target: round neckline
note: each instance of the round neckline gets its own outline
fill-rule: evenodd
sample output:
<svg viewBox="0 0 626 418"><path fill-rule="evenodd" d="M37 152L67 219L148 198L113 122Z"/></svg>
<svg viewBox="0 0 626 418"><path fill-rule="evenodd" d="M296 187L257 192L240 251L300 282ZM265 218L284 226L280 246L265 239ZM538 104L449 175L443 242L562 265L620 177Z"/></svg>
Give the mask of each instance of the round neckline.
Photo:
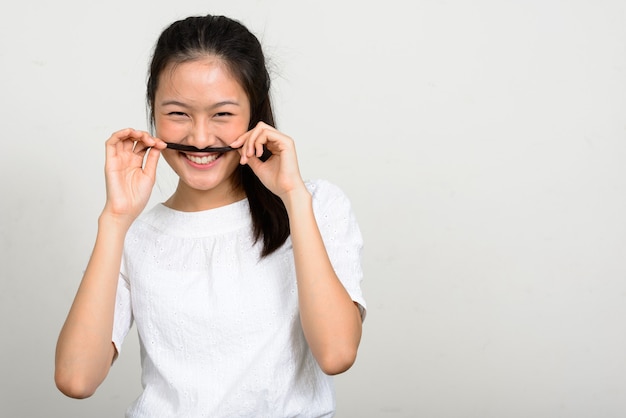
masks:
<svg viewBox="0 0 626 418"><path fill-rule="evenodd" d="M159 203L139 218L140 221L166 234L181 237L205 237L222 234L243 228L248 228L252 225L248 199L244 199L216 208L198 211L188 212L172 209L163 203Z"/></svg>

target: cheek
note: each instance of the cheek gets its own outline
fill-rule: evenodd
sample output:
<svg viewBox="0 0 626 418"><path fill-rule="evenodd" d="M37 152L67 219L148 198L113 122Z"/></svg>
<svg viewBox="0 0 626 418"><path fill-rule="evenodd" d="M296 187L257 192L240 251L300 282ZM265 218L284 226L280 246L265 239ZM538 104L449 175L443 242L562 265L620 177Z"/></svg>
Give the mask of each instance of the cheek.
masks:
<svg viewBox="0 0 626 418"><path fill-rule="evenodd" d="M220 125L215 124L214 129L215 134L223 140L228 143L232 142L248 131L248 124L241 121L237 121L231 123Z"/></svg>
<svg viewBox="0 0 626 418"><path fill-rule="evenodd" d="M181 139L187 134L187 130L183 124L176 124L169 122L160 121L156 120L155 123L155 133L157 137L167 142L176 142Z"/></svg>

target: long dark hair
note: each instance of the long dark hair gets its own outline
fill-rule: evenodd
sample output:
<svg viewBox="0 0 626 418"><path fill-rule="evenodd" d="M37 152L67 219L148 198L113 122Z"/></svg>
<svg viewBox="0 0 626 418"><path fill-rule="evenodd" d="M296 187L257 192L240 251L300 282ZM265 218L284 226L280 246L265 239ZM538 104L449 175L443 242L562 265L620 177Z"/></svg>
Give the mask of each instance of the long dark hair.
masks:
<svg viewBox="0 0 626 418"><path fill-rule="evenodd" d="M270 79L261 45L256 36L238 21L222 16L207 15L188 18L174 22L162 32L156 44L151 61L147 86L147 97L150 123L154 128L154 111L155 97L160 74L170 63L181 63L200 59L209 55L218 57L227 65L231 73L238 81L246 93L250 103L251 115L248 129L252 129L260 120L275 127L270 97ZM240 165L235 174L235 186L243 189L248 198L253 226L253 234L256 241L263 239L262 257L267 256L280 247L290 235L289 221L285 206L280 198L267 189L249 167Z"/></svg>

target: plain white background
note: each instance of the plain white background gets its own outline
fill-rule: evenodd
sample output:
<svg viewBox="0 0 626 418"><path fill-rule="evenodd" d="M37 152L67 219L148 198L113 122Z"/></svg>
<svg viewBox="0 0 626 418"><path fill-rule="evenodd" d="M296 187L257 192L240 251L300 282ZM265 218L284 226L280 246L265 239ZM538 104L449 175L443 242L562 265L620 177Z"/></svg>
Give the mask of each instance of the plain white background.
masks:
<svg viewBox="0 0 626 418"><path fill-rule="evenodd" d="M107 381L91 399L80 401L64 398L53 385L53 362L56 339L93 246L97 217L104 202L104 142L113 131L129 126L146 129L144 94L147 64L155 38L171 21L194 14L224 14L241 20L262 40L271 63L278 127L296 140L304 177L325 178L339 185L350 196L366 241L364 286L369 307L360 354L355 367L337 379L339 417L626 417L626 4L621 0L431 0L374 2L323 0L314 2L270 1L32 1L0 5L0 174L0 417L119 417L140 390L137 340L133 333ZM165 199L176 182L162 163L153 202Z"/></svg>

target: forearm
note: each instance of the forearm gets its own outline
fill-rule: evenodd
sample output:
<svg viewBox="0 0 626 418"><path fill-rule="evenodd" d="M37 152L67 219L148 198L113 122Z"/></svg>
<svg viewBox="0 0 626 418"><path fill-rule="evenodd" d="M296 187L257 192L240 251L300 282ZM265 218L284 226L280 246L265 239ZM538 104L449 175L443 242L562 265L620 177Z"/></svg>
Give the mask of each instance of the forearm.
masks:
<svg viewBox="0 0 626 418"><path fill-rule="evenodd" d="M112 343L112 334L115 299L124 240L127 227L108 216L102 215L99 220L98 232L94 248L86 270L58 340L55 364L55 380L60 390L70 397L86 397L91 395L107 375L115 352Z"/></svg>
<svg viewBox="0 0 626 418"><path fill-rule="evenodd" d="M329 374L341 373L349 368L354 361L361 336L361 319L359 311L337 276L332 266L326 250L313 212L311 195L303 188L283 199L289 215L292 241L297 277L301 322L305 336L314 356L324 371Z"/></svg>

